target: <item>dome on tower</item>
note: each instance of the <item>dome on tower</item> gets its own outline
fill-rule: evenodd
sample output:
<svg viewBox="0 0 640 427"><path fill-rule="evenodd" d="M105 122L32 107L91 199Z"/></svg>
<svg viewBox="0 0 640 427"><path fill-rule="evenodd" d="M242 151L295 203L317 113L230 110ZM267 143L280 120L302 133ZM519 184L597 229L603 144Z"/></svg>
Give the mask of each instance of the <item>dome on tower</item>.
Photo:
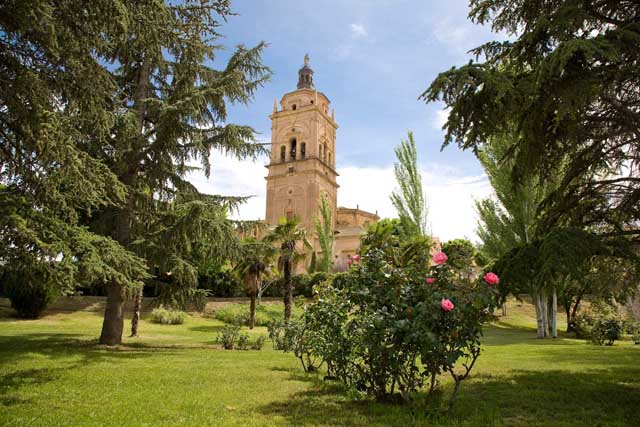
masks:
<svg viewBox="0 0 640 427"><path fill-rule="evenodd" d="M305 54L303 67L298 71L299 78L297 86L297 89L310 88L314 88L313 81L313 70L309 66L309 55Z"/></svg>

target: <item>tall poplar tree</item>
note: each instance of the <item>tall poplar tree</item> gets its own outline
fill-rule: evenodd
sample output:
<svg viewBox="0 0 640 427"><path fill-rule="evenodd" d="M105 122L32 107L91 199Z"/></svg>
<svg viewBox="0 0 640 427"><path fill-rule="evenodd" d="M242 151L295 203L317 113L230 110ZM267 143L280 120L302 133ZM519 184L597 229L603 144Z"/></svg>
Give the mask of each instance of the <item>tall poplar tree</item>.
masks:
<svg viewBox="0 0 640 427"><path fill-rule="evenodd" d="M506 156L516 144L517 135L513 133L492 138L479 149L477 154L496 196L476 201L476 208L479 217L477 233L482 243L484 253L495 260L506 255L509 251L531 244L535 238L540 225L538 211L544 200L557 186L557 179L542 180L532 175L515 183L513 178L514 160ZM535 305L538 328L538 338L544 338L548 333L549 325L547 309L546 288L550 284L537 282L536 275L531 275L523 291L529 292ZM554 287L551 292L555 295L556 291Z"/></svg>
<svg viewBox="0 0 640 427"><path fill-rule="evenodd" d="M426 196L423 190L421 177L417 163L417 151L416 146L412 132L408 132L408 140L402 140L400 145L394 149L397 159L397 163L394 163L394 172L399 190L392 193L391 200L398 213L400 220L404 223L412 235L426 235L428 209L426 200Z"/></svg>
<svg viewBox="0 0 640 427"><path fill-rule="evenodd" d="M325 195L323 193L319 207L319 216L314 217L314 224L316 231L316 235L318 239L322 254L316 265L315 271L331 272L333 262L333 252L334 234L332 214L329 204Z"/></svg>

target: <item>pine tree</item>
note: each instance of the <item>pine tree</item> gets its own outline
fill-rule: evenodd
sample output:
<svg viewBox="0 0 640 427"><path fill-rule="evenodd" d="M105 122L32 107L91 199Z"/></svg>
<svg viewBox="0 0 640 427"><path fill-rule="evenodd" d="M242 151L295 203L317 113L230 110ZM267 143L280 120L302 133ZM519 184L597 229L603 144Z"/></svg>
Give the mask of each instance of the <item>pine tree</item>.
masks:
<svg viewBox="0 0 640 427"><path fill-rule="evenodd" d="M509 40L488 42L473 51L483 62L454 67L440 74L421 97L428 102L442 100L450 110L445 144L455 142L464 149L476 150L489 139L509 131L515 125L521 137L517 142L515 179L525 179L527 175L553 176L557 164L569 159L560 184L544 203L542 222L546 229L566 225L592 227L605 237L625 235L640 240L640 179L637 165L640 155L638 140L640 93L638 76L640 72L640 3L628 1L597 1L567 0L563 1L471 0L470 19L476 23L491 25L493 30L511 35Z"/></svg>
<svg viewBox="0 0 640 427"><path fill-rule="evenodd" d="M122 205L127 197L127 188L102 160L93 155L90 147L106 143L117 117L112 100L117 87L103 61L126 26L123 7L112 12L112 2L92 1L90 9L84 2L65 2L63 8L51 1L7 1L0 4L0 139L0 265L19 268L31 266L45 274L61 293L71 291L77 285L117 281L127 288L139 288L147 275L144 261L125 249L111 238L94 233L83 226L83 220L99 210Z"/></svg>
<svg viewBox="0 0 640 427"><path fill-rule="evenodd" d="M210 150L217 149L240 158L255 157L265 149L254 141L254 130L228 122L227 103L248 103L257 88L269 77L269 71L260 61L264 43L252 48L238 47L220 70L212 67L218 49L219 25L232 13L227 0L205 1L130 3L97 0L92 2L10 1L0 5L1 42L9 48L3 49L1 70L3 83L0 95L2 122L1 150L3 197L10 199L3 206L3 260L28 253L39 262L61 258L61 262L46 262L70 284L82 279L107 285L107 303L100 343L112 345L121 342L124 298L133 288L140 287L148 269L171 273L177 285L193 290L197 278L195 265L197 258L238 252L239 244L227 214L241 199L203 196L185 178L198 161L208 177Z"/></svg>

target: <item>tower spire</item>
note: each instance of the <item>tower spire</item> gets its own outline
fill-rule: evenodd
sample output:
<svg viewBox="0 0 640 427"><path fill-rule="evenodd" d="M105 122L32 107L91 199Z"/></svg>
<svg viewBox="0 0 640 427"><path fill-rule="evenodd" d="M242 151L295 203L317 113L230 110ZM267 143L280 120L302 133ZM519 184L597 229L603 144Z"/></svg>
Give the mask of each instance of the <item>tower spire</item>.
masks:
<svg viewBox="0 0 640 427"><path fill-rule="evenodd" d="M314 72L309 66L309 56L307 52L304 57L304 64L302 68L298 72L299 78L297 86L298 89L307 88L314 88L313 81L313 76Z"/></svg>

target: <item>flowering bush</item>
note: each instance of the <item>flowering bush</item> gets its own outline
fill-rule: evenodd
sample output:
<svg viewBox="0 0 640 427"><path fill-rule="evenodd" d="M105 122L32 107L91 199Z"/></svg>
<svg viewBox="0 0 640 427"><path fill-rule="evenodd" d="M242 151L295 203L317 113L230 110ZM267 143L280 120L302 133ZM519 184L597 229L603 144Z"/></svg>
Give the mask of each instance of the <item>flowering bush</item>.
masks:
<svg viewBox="0 0 640 427"><path fill-rule="evenodd" d="M443 253L434 254L433 263L415 258L398 260L376 247L369 249L349 271L340 275L339 280L326 282L318 287L315 302L307 307L303 320L305 327L299 328L305 333L304 351L327 364L328 375L356 388L380 400L387 400L399 394L407 401L411 394L427 384L429 395L434 392L440 374L449 374L456 381L451 403L455 398L461 381L467 377L480 353L481 327L489 318L498 298L497 276L491 273L470 286L456 280L451 268L446 264L447 256Z"/></svg>

